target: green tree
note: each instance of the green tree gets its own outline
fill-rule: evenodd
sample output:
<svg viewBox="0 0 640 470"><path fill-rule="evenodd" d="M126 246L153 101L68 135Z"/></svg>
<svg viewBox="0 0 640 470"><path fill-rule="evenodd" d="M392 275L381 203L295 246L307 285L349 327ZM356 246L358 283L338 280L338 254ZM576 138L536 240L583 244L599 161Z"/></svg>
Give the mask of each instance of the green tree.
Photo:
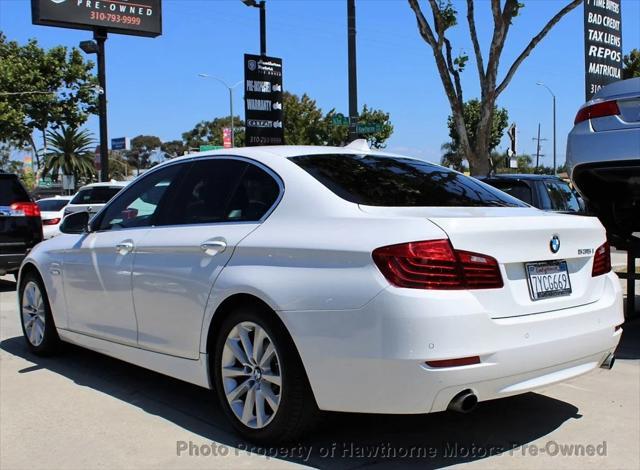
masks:
<svg viewBox="0 0 640 470"><path fill-rule="evenodd" d="M442 164L446 166L450 166L459 171L463 171L462 160L466 159L462 147L459 133L453 116L449 116L447 122L451 141L449 146L444 148L445 152L442 157ZM467 137L471 146L475 146L477 141L477 134L476 134L481 116L481 102L475 98L464 103L463 108L463 115L466 128ZM495 107L492 116L493 121L489 141L489 151L492 152L499 144L509 123L509 117L506 109Z"/></svg>
<svg viewBox="0 0 640 470"><path fill-rule="evenodd" d="M52 178L57 179L58 174L69 175L73 175L77 181L81 179L91 179L95 171L94 162L94 151L95 141L89 131L66 126L59 126L61 128L47 131L46 138L49 150L45 156L45 160L44 175L51 175Z"/></svg>
<svg viewBox="0 0 640 470"><path fill-rule="evenodd" d="M640 50L633 48L628 55L623 56L623 79L626 79L640 77Z"/></svg>
<svg viewBox="0 0 640 470"><path fill-rule="evenodd" d="M474 10L475 4L474 0L466 0L466 18L470 37L474 52L480 92L480 117L475 128L475 144L472 145L464 115L464 100L461 75L464 71L469 58L464 52L455 57L452 52L454 48L446 33L458 23L458 13L451 0L427 0L433 18L431 24L424 14L419 0L408 0L409 5L414 12L420 35L431 49L442 84L450 106L454 124L459 135L460 149L469 162L471 173L475 175L488 173L490 166L489 160L493 120L497 99L509 84L521 64L548 33L565 15L581 4L583 0L571 0L553 16L529 42L508 68L500 67L500 62L509 31L524 5L520 0L493 0L480 3L490 8L492 19L491 31L485 36L491 37L486 65L477 31ZM503 69L507 71L499 81L499 73Z"/></svg>
<svg viewBox="0 0 640 470"><path fill-rule="evenodd" d="M327 131L323 117L322 111L317 105L316 101L312 99L305 93L301 97L285 91L283 94L284 135L285 141L288 145L325 145L327 138Z"/></svg>
<svg viewBox="0 0 640 470"><path fill-rule="evenodd" d="M183 155L187 149L184 143L180 140L173 140L171 141L165 142L161 144L161 149L164 153L166 158L174 158Z"/></svg>
<svg viewBox="0 0 640 470"><path fill-rule="evenodd" d="M137 170L149 168L151 165L151 157L154 151L161 148L162 143L159 137L150 135L138 135L131 140L131 150L125 153L128 164L136 168Z"/></svg>
<svg viewBox="0 0 640 470"><path fill-rule="evenodd" d="M182 134L183 141L188 149L196 149L203 145L223 145L223 128L227 128L231 127L231 120L230 116L219 118L215 118L211 121L202 121L195 125L193 129ZM237 116L234 117L235 135L235 146L240 147L244 146L245 139L244 122Z"/></svg>
<svg viewBox="0 0 640 470"><path fill-rule="evenodd" d="M124 156L121 151L109 151L109 179L119 180L123 180L132 173L129 170L129 165L127 160Z"/></svg>
<svg viewBox="0 0 640 470"><path fill-rule="evenodd" d="M322 145L343 146L348 140L348 126L336 125L332 122L337 114L336 109L331 109L328 113L324 114L315 101L306 94L300 96L285 92L283 99L285 142L290 145ZM377 132L361 134L361 137L367 139L373 148L383 148L387 140L393 132L393 126L390 121L389 113L379 110L370 108L365 104L359 117L359 123L365 125L378 125L382 128Z"/></svg>
<svg viewBox="0 0 640 470"><path fill-rule="evenodd" d="M469 170L465 164L464 166L464 158L461 154L458 148L451 142L445 142L441 147L442 154L441 159L441 165L447 167L451 168L457 171L462 172Z"/></svg>
<svg viewBox="0 0 640 470"><path fill-rule="evenodd" d="M43 154L46 154L46 130L50 127L57 128L63 125L72 128L79 128L96 109L96 92L97 80L92 73L93 63L85 60L80 52L74 48L69 51L66 47L58 46L46 51L39 46L36 40L31 40L22 46L14 41L8 41L5 35L0 32L0 141L14 140L20 148L30 144L35 150L34 131L40 131L44 144ZM40 167L40 155L36 154L37 167Z"/></svg>
<svg viewBox="0 0 640 470"><path fill-rule="evenodd" d="M463 108L463 114L468 138L471 145L475 145L477 141L477 135L476 133L481 116L481 106L480 101L475 98L464 103ZM496 106L493 111L493 120L488 144L489 152L493 151L499 144L509 123L508 111L504 108L499 108ZM456 148L460 148L460 137L453 116L449 116L447 123L449 130L449 135Z"/></svg>

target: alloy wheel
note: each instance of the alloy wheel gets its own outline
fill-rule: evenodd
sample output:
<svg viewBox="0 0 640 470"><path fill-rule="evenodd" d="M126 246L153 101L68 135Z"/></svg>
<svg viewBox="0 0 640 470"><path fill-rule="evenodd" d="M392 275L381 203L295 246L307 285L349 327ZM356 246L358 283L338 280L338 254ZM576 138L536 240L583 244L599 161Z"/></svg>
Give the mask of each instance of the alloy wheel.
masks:
<svg viewBox="0 0 640 470"><path fill-rule="evenodd" d="M30 344L36 347L40 346L44 338L45 328L45 305L43 297L39 287L34 281L29 281L24 288L22 299L22 319L26 335Z"/></svg>
<svg viewBox="0 0 640 470"><path fill-rule="evenodd" d="M274 343L264 328L254 322L244 321L233 327L227 336L223 349L220 367L224 392L228 403L233 413L244 425L253 429L260 429L266 427L276 415L280 404L282 393L282 382L280 360Z"/></svg>

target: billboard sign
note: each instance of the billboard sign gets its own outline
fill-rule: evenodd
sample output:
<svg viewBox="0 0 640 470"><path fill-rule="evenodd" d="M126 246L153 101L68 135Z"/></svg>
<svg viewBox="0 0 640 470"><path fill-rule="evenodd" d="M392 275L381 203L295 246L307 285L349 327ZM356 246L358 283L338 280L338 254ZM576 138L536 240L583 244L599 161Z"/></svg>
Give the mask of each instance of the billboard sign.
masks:
<svg viewBox="0 0 640 470"><path fill-rule="evenodd" d="M120 138L115 138L111 139L111 149L115 151L116 150L129 150L131 149L130 144L130 139L127 137L122 137Z"/></svg>
<svg viewBox="0 0 640 470"><path fill-rule="evenodd" d="M232 146L232 135L231 128L223 128L223 144L224 148L231 148Z"/></svg>
<svg viewBox="0 0 640 470"><path fill-rule="evenodd" d="M31 0L32 14L32 23L38 25L90 30L102 29L108 32L140 36L155 37L161 35L162 29L161 0Z"/></svg>
<svg viewBox="0 0 640 470"><path fill-rule="evenodd" d="M622 79L622 50L621 19L621 0L584 0L584 32L585 54L585 83L586 101L588 101L604 86L615 81Z"/></svg>
<svg viewBox="0 0 640 470"><path fill-rule="evenodd" d="M245 123L245 130L246 134L245 141L245 146L268 145L284 145L284 136L282 98L282 59L264 56L244 54L244 63Z"/></svg>

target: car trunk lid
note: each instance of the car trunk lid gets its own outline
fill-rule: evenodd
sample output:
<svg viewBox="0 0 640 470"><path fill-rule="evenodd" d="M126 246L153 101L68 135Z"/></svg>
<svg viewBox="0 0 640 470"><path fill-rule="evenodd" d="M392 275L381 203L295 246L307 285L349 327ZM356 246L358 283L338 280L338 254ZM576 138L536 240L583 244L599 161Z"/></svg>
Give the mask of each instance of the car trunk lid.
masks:
<svg viewBox="0 0 640 470"><path fill-rule="evenodd" d="M498 261L505 285L502 289L470 290L472 294L492 318L497 318L538 313L583 305L597 301L604 287L602 276L592 277L591 272L595 250L605 242L605 232L598 220L591 217L547 213L531 208L483 207L457 207L443 208L415 207L391 208L360 206L364 212L381 215L404 217L410 216L423 217L440 227L448 236L455 249L490 255ZM566 261L572 290L570 295L532 300L526 268L527 263L549 262L550 261ZM555 254L549 246L554 236L558 238L560 246Z"/></svg>

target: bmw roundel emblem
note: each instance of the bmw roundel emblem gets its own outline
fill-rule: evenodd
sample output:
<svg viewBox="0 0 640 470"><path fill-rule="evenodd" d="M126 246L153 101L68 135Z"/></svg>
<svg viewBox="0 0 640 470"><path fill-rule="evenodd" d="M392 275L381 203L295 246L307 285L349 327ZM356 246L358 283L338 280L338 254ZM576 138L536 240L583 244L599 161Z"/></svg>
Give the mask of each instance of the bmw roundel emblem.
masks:
<svg viewBox="0 0 640 470"><path fill-rule="evenodd" d="M560 247L560 240L558 236L554 235L551 239L549 244L551 252L555 254L559 251Z"/></svg>

